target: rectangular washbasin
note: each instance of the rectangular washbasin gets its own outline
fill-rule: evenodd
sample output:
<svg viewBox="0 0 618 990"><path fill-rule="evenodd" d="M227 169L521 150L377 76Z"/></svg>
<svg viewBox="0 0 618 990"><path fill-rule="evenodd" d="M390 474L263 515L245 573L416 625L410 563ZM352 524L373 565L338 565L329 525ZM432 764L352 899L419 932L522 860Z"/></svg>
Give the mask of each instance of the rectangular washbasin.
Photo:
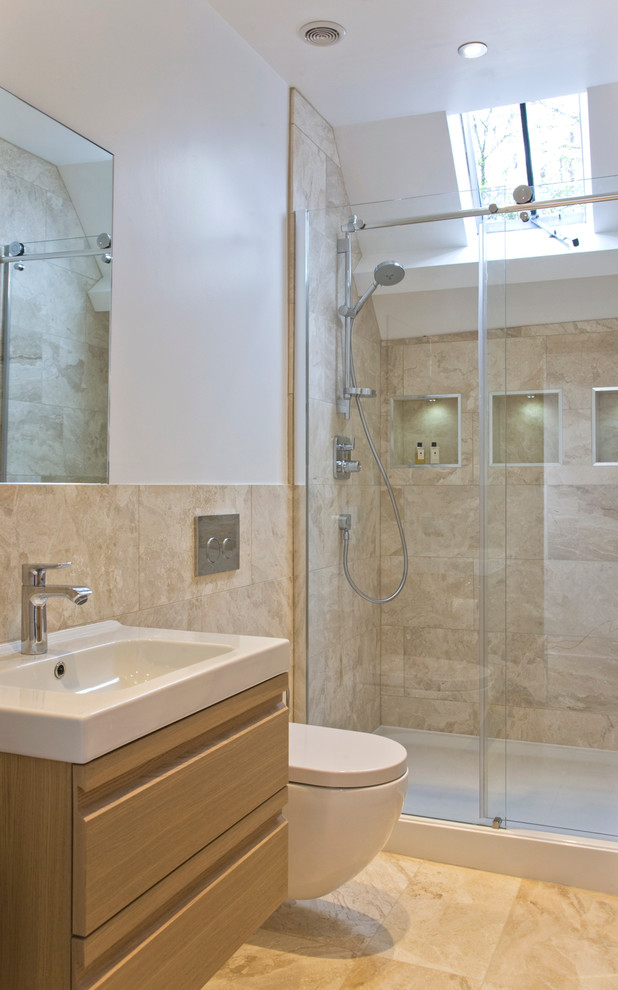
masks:
<svg viewBox="0 0 618 990"><path fill-rule="evenodd" d="M234 649L229 645L153 639L134 640L128 639L77 650L60 657L55 653L4 673L0 666L0 686L12 686L40 691L56 691L83 694L99 691L116 691L135 686L195 664L221 657Z"/></svg>
<svg viewBox="0 0 618 990"><path fill-rule="evenodd" d="M284 639L131 627L108 621L50 634L48 653L37 657L21 655L15 643L0 645L0 751L77 763L83 763L288 670L290 644Z"/></svg>

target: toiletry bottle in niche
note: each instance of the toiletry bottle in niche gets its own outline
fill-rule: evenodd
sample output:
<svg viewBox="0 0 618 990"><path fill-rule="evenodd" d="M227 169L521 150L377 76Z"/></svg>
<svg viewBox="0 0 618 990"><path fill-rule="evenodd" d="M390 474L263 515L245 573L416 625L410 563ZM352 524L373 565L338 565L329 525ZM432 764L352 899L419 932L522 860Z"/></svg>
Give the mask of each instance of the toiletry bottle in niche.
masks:
<svg viewBox="0 0 618 990"><path fill-rule="evenodd" d="M415 453L415 464L421 465L425 465L425 451L423 445L421 441L418 441Z"/></svg>
<svg viewBox="0 0 618 990"><path fill-rule="evenodd" d="M430 449L430 464L440 464L440 456L439 447L436 441L432 441Z"/></svg>

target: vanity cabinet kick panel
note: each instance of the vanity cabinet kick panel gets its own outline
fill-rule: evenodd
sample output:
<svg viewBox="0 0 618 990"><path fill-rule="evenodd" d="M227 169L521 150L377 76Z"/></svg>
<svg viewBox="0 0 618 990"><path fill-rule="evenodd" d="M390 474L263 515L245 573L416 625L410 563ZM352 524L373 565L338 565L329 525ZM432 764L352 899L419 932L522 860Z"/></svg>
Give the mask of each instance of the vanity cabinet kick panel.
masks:
<svg viewBox="0 0 618 990"><path fill-rule="evenodd" d="M288 677L280 675L82 766L0 753L3 888L0 934L1 990L42 990L41 976L53 990L133 990L140 985L162 990L180 981L184 990L198 989L285 898L287 890L287 825L281 814L286 800L288 710L282 699Z"/></svg>

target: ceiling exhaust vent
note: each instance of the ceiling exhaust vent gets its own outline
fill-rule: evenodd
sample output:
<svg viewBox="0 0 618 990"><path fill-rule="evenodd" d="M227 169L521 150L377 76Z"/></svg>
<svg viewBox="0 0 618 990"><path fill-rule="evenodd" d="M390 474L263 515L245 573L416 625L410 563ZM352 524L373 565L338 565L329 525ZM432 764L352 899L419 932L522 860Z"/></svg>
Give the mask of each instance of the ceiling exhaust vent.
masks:
<svg viewBox="0 0 618 990"><path fill-rule="evenodd" d="M317 46L323 47L332 45L343 39L346 33L345 29L341 25L334 22L326 21L316 21L305 24L298 30L301 37L306 43Z"/></svg>

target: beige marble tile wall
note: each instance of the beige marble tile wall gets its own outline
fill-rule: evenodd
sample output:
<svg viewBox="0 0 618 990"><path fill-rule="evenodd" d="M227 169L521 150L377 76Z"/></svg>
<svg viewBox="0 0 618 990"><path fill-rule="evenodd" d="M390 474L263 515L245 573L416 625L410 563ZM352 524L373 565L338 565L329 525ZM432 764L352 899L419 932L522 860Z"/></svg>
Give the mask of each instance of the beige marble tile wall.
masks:
<svg viewBox="0 0 618 990"><path fill-rule="evenodd" d="M618 319L509 329L507 339L490 341L489 362L490 385L499 391L506 379L507 390L561 389L562 393L562 463L489 468L489 552L492 568L489 621L491 733L529 741L618 749L615 715L618 693L615 602L618 585L618 516L615 499L618 466L593 463L592 430L593 387L612 387L618 382ZM476 450L476 339L454 336L383 343L383 450L388 444L388 401L391 394L462 391L462 464L458 469L402 469L392 472L404 508L406 529L411 547L411 579L401 599L384 608L382 635L382 723L471 734L477 731L477 592L478 516ZM394 575L399 568L397 540L387 503L383 502L382 545L384 573Z"/></svg>
<svg viewBox="0 0 618 990"><path fill-rule="evenodd" d="M392 602L382 607L382 723L388 725L471 734L478 728L478 634L477 609L478 499L476 457L478 389L476 332L382 342L382 450L386 465L389 461L390 431L390 400L393 395L461 394L461 464L389 469L400 508L409 549L409 575L403 592ZM400 542L389 498L383 493L381 530L383 590L396 586L402 567Z"/></svg>
<svg viewBox="0 0 618 990"><path fill-rule="evenodd" d="M51 601L47 609L50 630L110 619L146 626L291 637L291 494L286 486L114 486L110 485L0 485L0 641L17 640L20 634L20 598L21 564L27 561L73 561L72 568L63 573L64 579L92 587L92 598L81 608L59 599ZM194 518L199 514L240 512L240 570L204 577L195 577ZM50 574L49 584L60 580Z"/></svg>
<svg viewBox="0 0 618 990"><path fill-rule="evenodd" d="M297 91L292 91L291 112L290 196L292 210L326 211L312 215L310 231L310 277L308 371L308 443L309 453L307 534L303 532L304 508L302 494L298 493L295 533L295 570L298 576L296 643L307 642L308 692L306 709L300 702L304 679L299 655L296 681L297 717L340 727L373 730L380 723L379 655L380 651L380 608L366 603L351 590L343 574L341 560L341 536L337 523L338 513L351 512L353 525L349 564L356 581L373 596L379 593L379 475L373 462L355 409L349 420L337 412L336 399L341 390L342 349L342 321L336 313L342 299L341 262L337 260L336 242L349 208L332 128ZM360 384L379 390L380 343L373 305L367 305L356 322L354 359ZM362 462L362 471L343 483L332 478L332 443L336 434L357 438L354 457ZM380 417L379 399L366 403L366 415L378 436ZM301 626L307 599L309 620L307 631Z"/></svg>
<svg viewBox="0 0 618 990"><path fill-rule="evenodd" d="M543 387L562 391L562 463L547 464L544 469L515 467L509 471L507 513L507 658L509 702L507 726L509 737L605 749L618 749L618 728L615 717L618 700L618 653L616 649L616 592L618 588L618 516L615 497L618 466L594 463L592 428L593 387L615 386L618 382L618 319L519 327L509 330L506 345L509 390Z"/></svg>
<svg viewBox="0 0 618 990"><path fill-rule="evenodd" d="M7 472L8 481L103 481L107 473L107 395L109 314L94 312L87 293L102 277L93 258L70 258L26 264L23 271L12 268L11 347ZM84 232L57 167L42 159L0 139L0 223L2 243L40 241L83 236Z"/></svg>

